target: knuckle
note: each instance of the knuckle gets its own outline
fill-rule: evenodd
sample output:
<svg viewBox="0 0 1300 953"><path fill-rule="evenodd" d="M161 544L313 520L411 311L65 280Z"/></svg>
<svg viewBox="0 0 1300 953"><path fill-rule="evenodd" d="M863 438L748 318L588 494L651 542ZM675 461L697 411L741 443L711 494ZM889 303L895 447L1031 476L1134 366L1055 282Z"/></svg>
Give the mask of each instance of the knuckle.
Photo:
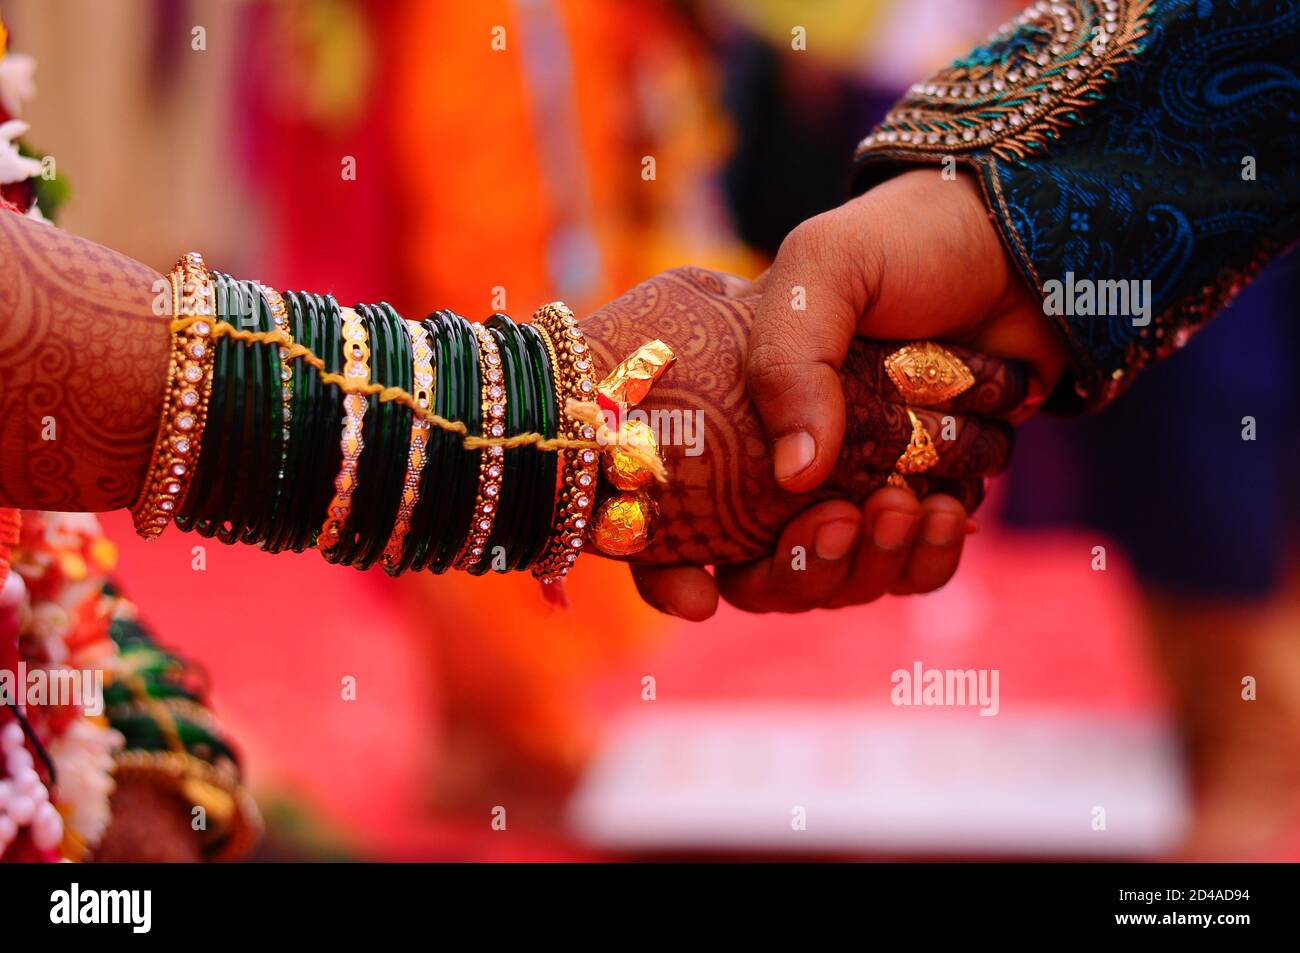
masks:
<svg viewBox="0 0 1300 953"><path fill-rule="evenodd" d="M783 253L799 258L810 258L819 259L835 243L834 239L837 232L836 222L832 213L823 213L802 221L789 232L781 244L778 257Z"/></svg>
<svg viewBox="0 0 1300 953"><path fill-rule="evenodd" d="M789 358L789 350L778 341L760 341L751 348L747 360L746 370L750 385L766 395L783 393L796 383L797 376L795 366Z"/></svg>

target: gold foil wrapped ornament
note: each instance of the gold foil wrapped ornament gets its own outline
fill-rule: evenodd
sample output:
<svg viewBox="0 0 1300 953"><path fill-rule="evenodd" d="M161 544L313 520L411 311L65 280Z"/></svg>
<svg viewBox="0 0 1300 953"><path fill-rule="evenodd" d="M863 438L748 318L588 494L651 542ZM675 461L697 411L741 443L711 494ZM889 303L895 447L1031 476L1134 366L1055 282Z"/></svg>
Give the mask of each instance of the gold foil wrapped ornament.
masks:
<svg viewBox="0 0 1300 953"><path fill-rule="evenodd" d="M604 500L596 510L590 530L590 538L597 549L609 556L623 557L637 554L649 545L654 525L659 513L657 504L649 495L643 492L617 494Z"/></svg>
<svg viewBox="0 0 1300 953"><path fill-rule="evenodd" d="M643 345L612 369L597 387L599 393L617 405L635 406L646 396L654 382L669 368L676 359L674 352L665 342L656 339Z"/></svg>
<svg viewBox="0 0 1300 953"><path fill-rule="evenodd" d="M618 433L618 443L604 448L604 475L616 489L627 491L641 490L649 486L655 479L654 471L638 456L628 451L629 446L641 447L657 453L658 449L652 428L644 421L633 419L624 421Z"/></svg>

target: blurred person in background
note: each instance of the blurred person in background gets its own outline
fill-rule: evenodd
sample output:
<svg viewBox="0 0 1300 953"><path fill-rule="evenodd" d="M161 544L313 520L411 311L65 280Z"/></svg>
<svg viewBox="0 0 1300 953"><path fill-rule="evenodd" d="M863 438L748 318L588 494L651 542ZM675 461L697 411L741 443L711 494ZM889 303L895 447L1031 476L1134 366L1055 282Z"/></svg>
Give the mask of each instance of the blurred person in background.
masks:
<svg viewBox="0 0 1300 953"><path fill-rule="evenodd" d="M1118 544L1132 562L1143 590L1143 616L1160 669L1168 680L1186 751L1196 809L1186 846L1190 857L1275 857L1300 837L1300 595L1296 582L1297 436L1285 399L1300 370L1293 305L1297 292L1294 253L1277 262L1183 353L1149 370L1128 395L1101 415L1071 422L1040 416L1023 427L1008 479L1003 516L1015 528L1085 527ZM980 4L928 0L920 3L823 5L819 16L839 15L838 29L820 31L840 44L818 44L814 53L792 52L787 24L801 18L783 2L730 5L750 28L734 38L725 61L727 98L740 146L729 159L724 182L740 237L770 256L795 226L840 204L850 176L849 154L865 129L877 124L908 84L975 41L1022 6L993 0ZM1227 435L1207 453L1206 434ZM848 27L867 20L872 28L859 33ZM889 42L923 37L930 43ZM1256 440L1255 425L1270 431Z"/></svg>

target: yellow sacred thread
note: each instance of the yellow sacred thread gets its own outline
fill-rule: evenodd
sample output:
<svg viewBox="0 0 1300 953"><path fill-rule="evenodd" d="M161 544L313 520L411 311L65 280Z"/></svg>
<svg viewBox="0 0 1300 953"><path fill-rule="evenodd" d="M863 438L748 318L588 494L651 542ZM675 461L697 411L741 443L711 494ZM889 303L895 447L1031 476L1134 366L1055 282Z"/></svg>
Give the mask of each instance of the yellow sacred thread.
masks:
<svg viewBox="0 0 1300 953"><path fill-rule="evenodd" d="M213 338L228 337L250 344L261 343L274 344L284 348L289 359L300 359L314 369L323 382L334 385L347 393L377 396L380 402L396 402L410 409L417 417L445 431L462 435L464 450L477 450L492 446L500 446L507 449L530 446L540 451L552 451L564 449L601 449L619 443L616 433L610 430L598 405L569 399L564 409L569 416L591 423L596 431L596 440L577 440L560 437L548 439L538 432L528 432L500 438L486 438L469 434L464 422L446 419L419 405L413 395L401 388L353 380L327 370L322 359L280 330L250 331L237 328L226 321L210 321ZM654 450L635 443L621 447L652 471L659 483L667 483L667 475L662 461ZM171 320L170 327L173 334L198 321L207 319L200 314Z"/></svg>

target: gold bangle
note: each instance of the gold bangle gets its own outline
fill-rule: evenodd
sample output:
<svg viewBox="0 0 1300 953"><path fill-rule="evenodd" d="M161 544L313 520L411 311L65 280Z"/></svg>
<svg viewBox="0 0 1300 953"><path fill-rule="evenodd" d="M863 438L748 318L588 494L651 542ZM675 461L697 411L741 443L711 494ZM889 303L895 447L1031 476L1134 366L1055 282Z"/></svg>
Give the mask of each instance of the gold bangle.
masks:
<svg viewBox="0 0 1300 953"><path fill-rule="evenodd" d="M355 490L360 456L364 448L363 425L368 403L365 395L354 393L346 393L343 400L344 412L341 441L342 463L334 482L335 492L317 540L317 548L324 552L337 544L350 513L352 496ZM370 351L365 323L354 309L341 307L344 363L343 373L346 378L368 383L370 375L369 361Z"/></svg>
<svg viewBox="0 0 1300 953"><path fill-rule="evenodd" d="M170 364L159 430L141 492L131 510L136 533L149 541L158 537L172 520L192 481L199 457L211 392L214 348L210 319L214 313L211 279L199 254L190 252L180 258L168 276L172 291L173 322L192 317L203 317L173 332Z"/></svg>
<svg viewBox="0 0 1300 953"><path fill-rule="evenodd" d="M504 449L499 446L490 446L481 451L477 498L469 532L453 563L454 568L468 569L477 564L483 555L494 525L502 486L504 466ZM482 324L472 323L471 327L478 340L481 375L482 433L483 437L500 438L505 436L506 391L503 382L492 382L492 370L501 370L501 358L493 335Z"/></svg>
<svg viewBox="0 0 1300 953"><path fill-rule="evenodd" d="M590 448L573 450L559 450L563 465L560 489L553 513L552 535L532 571L546 585L565 576L580 554L595 497L599 453ZM594 440L596 435L592 424L570 417L565 409L569 397L586 402L594 400L596 392L592 358L583 334L571 310L560 301L541 306L534 316L534 323L550 342L559 360L554 369L558 406L561 412L561 434L570 439Z"/></svg>
<svg viewBox="0 0 1300 953"><path fill-rule="evenodd" d="M419 501L420 480L426 461L425 449L431 424L414 416L410 432L407 466L402 495L393 530L385 548L383 562L386 568L393 568L400 564L406 537L410 531L413 512ZM413 395L419 407L426 409L431 408L434 383L433 354L428 332L421 323L402 319L411 340L413 359Z"/></svg>

